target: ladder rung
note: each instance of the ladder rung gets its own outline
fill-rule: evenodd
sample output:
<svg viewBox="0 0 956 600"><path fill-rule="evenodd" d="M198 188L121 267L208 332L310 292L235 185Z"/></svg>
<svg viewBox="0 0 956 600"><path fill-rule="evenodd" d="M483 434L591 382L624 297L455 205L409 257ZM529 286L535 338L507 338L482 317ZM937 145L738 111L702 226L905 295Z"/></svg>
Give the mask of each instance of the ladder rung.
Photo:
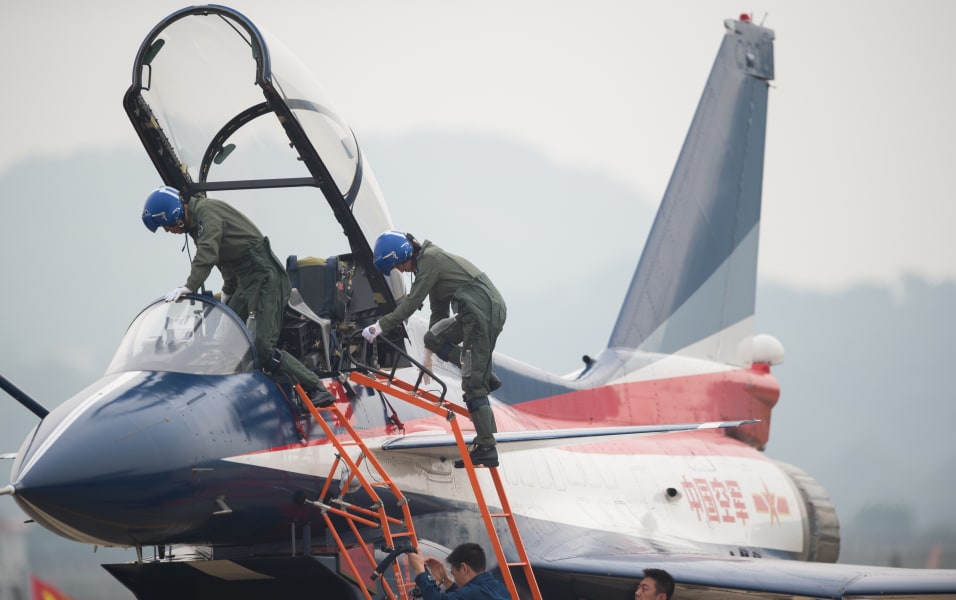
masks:
<svg viewBox="0 0 956 600"><path fill-rule="evenodd" d="M332 516L344 519L363 551L365 559L373 567L376 562L374 556L368 549L358 526L363 526L383 533L386 539L397 537L417 538L406 498L371 452L355 429L335 405L319 409L313 404L299 384L295 384L295 392L314 418L336 450L335 457L320 496L324 500L336 475L339 466L343 461L349 470L347 478L340 478L342 486L341 494L324 502L320 500L308 502L321 510L321 515L336 544L339 554L344 560L352 576L358 584L361 575L350 555L350 551L337 531ZM389 489L401 508L404 519L399 519L386 514L375 487ZM375 504L368 508L347 502L344 498L345 493L355 483L364 488ZM398 565L394 563L393 568L400 587L398 597L402 600L409 599L407 587ZM331 414L335 423L346 430L348 437L337 435L328 422L320 416L320 412ZM366 600L372 600L368 586L362 583L359 588ZM388 584L384 584L387 595L391 600L396 600L396 594L392 592ZM363 471L362 466L371 475L374 470L378 480L370 481ZM393 533L390 526L400 526L405 531ZM353 458L353 447L360 451L359 455Z"/></svg>
<svg viewBox="0 0 956 600"><path fill-rule="evenodd" d="M508 591L516 597L517 589L509 567L522 567L534 600L541 600L540 592L512 512L497 468L491 468L470 464L469 460L466 471L498 561L507 566L502 571ZM392 376L387 379L380 375L372 377L354 370L349 376L352 381L375 389L439 416L446 416L461 452L465 452L465 442L460 428L452 413L456 413L467 418L469 415L463 407L447 402L443 396L440 398L420 389L417 384L413 386ZM478 469L487 469L493 481L495 490L501 503L501 512L491 513L483 495L476 473ZM493 518L505 518L520 562L507 562ZM409 531L413 534L413 529L409 526ZM402 534L393 534L397 537Z"/></svg>

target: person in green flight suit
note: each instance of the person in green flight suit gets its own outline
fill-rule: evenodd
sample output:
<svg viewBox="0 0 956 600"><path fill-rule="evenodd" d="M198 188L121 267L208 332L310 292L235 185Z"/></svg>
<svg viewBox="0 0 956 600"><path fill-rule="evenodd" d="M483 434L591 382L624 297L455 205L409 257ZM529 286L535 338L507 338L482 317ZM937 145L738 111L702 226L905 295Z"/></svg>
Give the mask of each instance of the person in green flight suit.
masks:
<svg viewBox="0 0 956 600"><path fill-rule="evenodd" d="M420 307L428 295L431 310L429 328L424 338L425 350L461 368L464 399L474 424L476 433L475 444L469 455L474 464L496 467L499 463L494 434L497 430L493 411L489 405L488 394L502 383L492 373L492 354L506 319L506 304L491 280L468 260L448 252L427 240L420 244L412 235L398 231L386 231L378 237L374 250L374 267L387 276L394 267L403 272L414 272L414 280L408 294L397 308L363 330L363 335L369 343L382 332L399 325ZM458 460L454 466L461 468L464 461Z"/></svg>
<svg viewBox="0 0 956 600"><path fill-rule="evenodd" d="M191 271L186 282L167 293L164 298L168 302L177 301L181 296L199 290L215 265L224 277L221 300L246 321L254 340L260 360L273 372L281 373L302 386L316 404L327 407L335 398L321 383L320 379L293 356L275 347L281 331L283 312L291 291L291 285L284 269L269 247L269 241L246 216L226 202L196 195L187 203L182 202L179 192L174 187L162 186L150 193L145 203L142 219L146 227L154 233L161 226L165 231L176 234L188 234L196 242L196 254L191 263Z"/></svg>

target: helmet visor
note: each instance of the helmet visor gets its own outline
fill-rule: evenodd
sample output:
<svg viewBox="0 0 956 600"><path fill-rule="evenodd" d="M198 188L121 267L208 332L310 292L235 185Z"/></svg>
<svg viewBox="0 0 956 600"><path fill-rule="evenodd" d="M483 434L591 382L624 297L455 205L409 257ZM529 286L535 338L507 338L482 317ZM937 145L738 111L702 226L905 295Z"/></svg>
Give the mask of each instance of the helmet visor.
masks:
<svg viewBox="0 0 956 600"><path fill-rule="evenodd" d="M155 233L158 228L164 225L165 216L165 212L156 214L151 214L147 211L144 211L142 218L144 224L151 232Z"/></svg>
<svg viewBox="0 0 956 600"><path fill-rule="evenodd" d="M389 275L391 271L398 262L396 253L394 251L384 256L378 257L374 259L374 264L377 269L385 275Z"/></svg>

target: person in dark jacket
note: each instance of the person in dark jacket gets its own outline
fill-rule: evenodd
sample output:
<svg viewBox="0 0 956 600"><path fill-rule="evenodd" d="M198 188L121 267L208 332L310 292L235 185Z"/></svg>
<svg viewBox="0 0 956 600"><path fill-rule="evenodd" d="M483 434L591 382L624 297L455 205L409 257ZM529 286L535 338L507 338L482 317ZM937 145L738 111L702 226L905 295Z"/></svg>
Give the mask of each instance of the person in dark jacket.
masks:
<svg viewBox="0 0 956 600"><path fill-rule="evenodd" d="M418 552L408 554L409 566L415 574L415 581L425 600L511 600L511 596L504 584L486 571L486 556L480 545L473 543L463 543L454 549L446 559L451 571L451 577L441 562L433 557L425 558Z"/></svg>
<svg viewBox="0 0 956 600"><path fill-rule="evenodd" d="M397 231L387 231L378 237L374 250L374 266L387 277L394 267L403 272L412 272L415 276L410 291L397 308L363 330L363 335L370 343L382 332L398 326L422 306L427 295L430 304L429 330L423 338L427 351L459 367L461 371L464 400L475 426L475 447L469 452L473 464L494 467L499 465L494 434L497 430L494 415L489 403L488 394L502 384L492 373L493 350L506 320L506 306L502 297L487 275L465 259L446 251L427 240L421 244L410 234ZM460 469L464 462L458 459L454 465Z"/></svg>
<svg viewBox="0 0 956 600"><path fill-rule="evenodd" d="M269 365L271 371L282 373L291 380L300 383L313 401L322 406L330 405L335 399L321 384L320 379L293 356L275 347L281 332L283 312L291 291L291 285L284 269L270 249L268 240L248 218L228 203L202 196L194 196L188 204L182 202L179 192L174 187L162 186L153 191L147 198L142 216L145 226L154 233L161 226L165 231L176 234L188 234L197 244L188 280L165 295L166 302L176 301L182 296L199 290L214 267L218 267L223 277L222 299L240 318L244 319L255 341L256 349L261 362Z"/></svg>

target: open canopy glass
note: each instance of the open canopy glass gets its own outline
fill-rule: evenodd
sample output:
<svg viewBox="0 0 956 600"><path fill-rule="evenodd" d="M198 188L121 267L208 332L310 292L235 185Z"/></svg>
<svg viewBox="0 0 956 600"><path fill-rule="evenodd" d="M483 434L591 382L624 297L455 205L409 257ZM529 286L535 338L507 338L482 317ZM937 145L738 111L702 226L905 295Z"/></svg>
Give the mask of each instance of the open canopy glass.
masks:
<svg viewBox="0 0 956 600"><path fill-rule="evenodd" d="M386 280L372 269L371 242L383 231L391 229L391 221L377 184L349 126L339 117L313 76L283 45L260 30L241 14L223 6L190 7L169 15L152 30L139 49L133 69L133 81L124 98L124 107L153 163L166 185L176 187L186 199L196 194L219 191L298 187L316 190L316 200L324 198L349 241L351 251L366 268L373 289L385 292ZM400 280L392 281L386 297L400 296Z"/></svg>

